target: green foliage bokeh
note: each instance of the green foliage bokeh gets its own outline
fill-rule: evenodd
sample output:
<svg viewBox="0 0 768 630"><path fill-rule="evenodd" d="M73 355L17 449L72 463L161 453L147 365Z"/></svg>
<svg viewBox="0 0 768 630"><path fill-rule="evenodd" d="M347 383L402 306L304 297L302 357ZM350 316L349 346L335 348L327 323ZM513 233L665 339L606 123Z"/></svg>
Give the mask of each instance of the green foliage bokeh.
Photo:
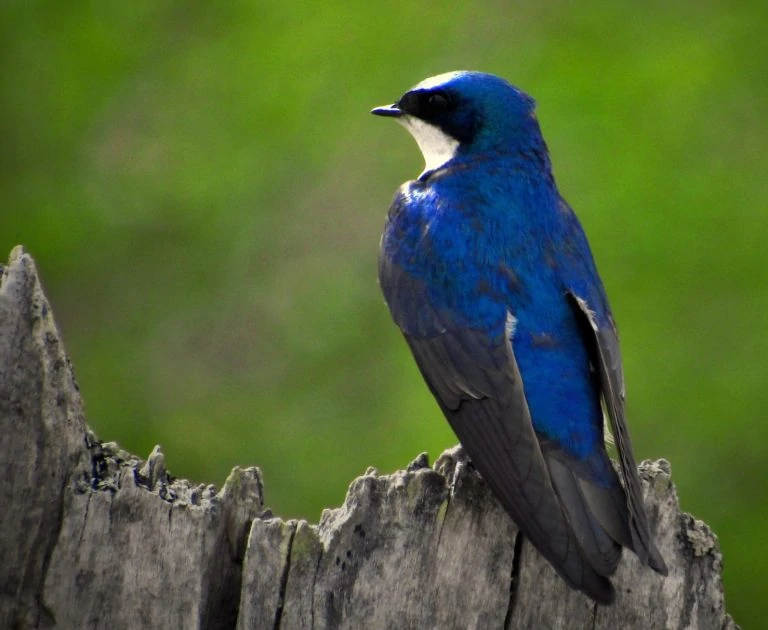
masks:
<svg viewBox="0 0 768 630"><path fill-rule="evenodd" d="M432 400L383 304L375 279L378 238L387 206L398 183L419 173L422 163L415 145L397 125L367 116L371 106L393 101L405 88L432 74L465 67L499 73L535 96L561 189L585 224L622 333L631 426L638 456L670 459L683 508L708 521L722 540L728 608L745 627L760 625L757 602L768 589L766 443L768 273L766 269L768 133L768 4L757 2L614 2L484 3L210 2L167 0L93 3L5 2L0 9L0 256L22 242L36 258L82 387L90 423L101 437L144 455L159 442L175 475L220 484L234 464L262 466L269 504L279 515L317 520L322 508L340 504L349 481L371 464L388 473L425 449L433 457L455 440Z"/></svg>

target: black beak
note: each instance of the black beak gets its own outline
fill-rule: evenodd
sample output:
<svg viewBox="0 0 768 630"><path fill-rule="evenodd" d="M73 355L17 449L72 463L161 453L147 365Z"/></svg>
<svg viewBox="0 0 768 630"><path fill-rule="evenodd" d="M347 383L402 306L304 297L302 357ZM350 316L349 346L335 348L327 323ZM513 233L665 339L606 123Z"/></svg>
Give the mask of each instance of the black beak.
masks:
<svg viewBox="0 0 768 630"><path fill-rule="evenodd" d="M403 111L395 104L392 105L377 107L371 110L371 114L379 116L390 117L399 117L403 115Z"/></svg>

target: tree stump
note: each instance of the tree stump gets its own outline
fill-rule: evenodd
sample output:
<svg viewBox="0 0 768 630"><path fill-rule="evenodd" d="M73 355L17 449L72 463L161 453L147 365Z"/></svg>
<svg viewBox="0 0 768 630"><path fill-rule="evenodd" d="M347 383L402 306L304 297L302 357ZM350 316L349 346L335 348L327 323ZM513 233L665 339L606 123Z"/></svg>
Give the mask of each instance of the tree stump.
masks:
<svg viewBox="0 0 768 630"><path fill-rule="evenodd" d="M715 536L705 524L680 511L667 461L642 462L640 470L653 532L670 571L666 579L641 566L633 554L625 553L615 579L617 603L603 608L569 587L523 538L458 446L442 454L432 468L422 454L405 469L385 476L371 469L351 483L343 507L324 511L319 524L277 518L264 510L262 477L258 468L234 469L221 490L170 477L159 446L144 461L111 443L100 442L86 426L80 394L31 257L16 247L0 279L0 549L0 628L318 629L407 628L471 629L554 628L582 629L655 628L736 629L726 612L721 582L722 557Z"/></svg>

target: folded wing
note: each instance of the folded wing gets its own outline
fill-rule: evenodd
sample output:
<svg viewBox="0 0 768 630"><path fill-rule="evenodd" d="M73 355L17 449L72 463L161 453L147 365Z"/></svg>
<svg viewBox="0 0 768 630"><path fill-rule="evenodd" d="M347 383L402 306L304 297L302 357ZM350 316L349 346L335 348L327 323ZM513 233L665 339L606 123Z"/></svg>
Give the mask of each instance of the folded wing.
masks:
<svg viewBox="0 0 768 630"><path fill-rule="evenodd" d="M570 291L569 297L572 301L576 314L584 320L586 330L590 331L593 361L599 373L605 405L611 422L611 426L617 448L627 501L629 530L631 541L620 541L634 550L642 562L663 575L667 575L667 568L652 539L643 502L641 484L638 474L624 412L625 388L617 332L610 318L605 325L600 325L594 312L586 300Z"/></svg>
<svg viewBox="0 0 768 630"><path fill-rule="evenodd" d="M403 332L423 376L456 434L478 470L520 529L559 572L570 585L585 592L598 601L607 603L613 600L614 592L609 580L597 570L587 558L554 489L549 470L532 424L523 389L523 384L508 335L509 314L500 306L499 321L488 330L456 327L449 316L430 302L422 282L382 255L379 273L381 285L393 316Z"/></svg>

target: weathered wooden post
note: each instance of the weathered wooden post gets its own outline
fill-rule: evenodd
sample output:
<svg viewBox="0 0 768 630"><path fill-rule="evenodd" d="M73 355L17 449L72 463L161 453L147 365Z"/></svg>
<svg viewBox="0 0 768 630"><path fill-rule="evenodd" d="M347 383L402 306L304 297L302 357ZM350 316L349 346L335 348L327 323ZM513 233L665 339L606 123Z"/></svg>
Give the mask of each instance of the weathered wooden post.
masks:
<svg viewBox="0 0 768 630"><path fill-rule="evenodd" d="M646 499L659 547L670 569L666 579L639 565L632 553L626 553L615 579L616 605L601 608L568 587L525 541L458 448L445 452L432 468L421 455L404 470L383 477L372 470L352 482L343 507L325 511L319 524L281 520L264 511L260 470L235 468L221 490L169 477L159 447L144 461L113 444L99 442L87 429L79 391L30 255L16 247L0 282L0 628L317 629L495 628L642 629L694 628L704 630L736 628L726 612L720 576L722 559L715 536L705 524L680 511L668 464L663 460L640 465Z"/></svg>

